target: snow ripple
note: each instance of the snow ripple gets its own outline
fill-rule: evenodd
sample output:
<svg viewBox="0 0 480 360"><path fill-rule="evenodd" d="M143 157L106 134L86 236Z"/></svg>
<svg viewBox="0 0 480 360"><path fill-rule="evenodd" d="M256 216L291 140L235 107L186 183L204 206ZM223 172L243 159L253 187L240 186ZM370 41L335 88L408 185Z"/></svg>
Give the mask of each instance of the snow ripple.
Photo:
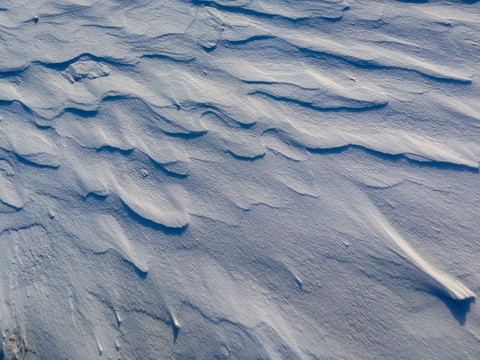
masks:
<svg viewBox="0 0 480 360"><path fill-rule="evenodd" d="M415 297L418 289L441 298L462 325L469 308L461 309L456 301L471 302L479 288L471 263L439 260L440 245L422 248L424 233L407 224L410 217L381 202L390 190L408 182L437 189L431 200L433 209L444 201L440 192L473 194L462 203L468 213L478 197L479 145L478 76L479 9L475 2L285 1L240 0L96 1L51 0L34 2L6 0L0 9L0 137L0 210L2 273L7 274L1 283L1 330L11 338L0 351L10 358L29 352L42 358L97 358L104 353L149 359L162 348L165 356L229 357L300 358L354 356L339 345L348 339L336 304L329 315L311 305L335 302L335 270L347 285L341 295L361 301L347 290L365 281L365 303L396 301L405 306L400 289ZM479 227L471 223L457 227L461 217L452 213L445 237L462 237L462 228L469 228L463 242L452 250L466 257L465 245ZM362 345L361 358L389 357L388 339L379 339L383 346L350 338ZM399 345L409 333L406 319L386 309L381 321L395 321L402 333L393 340ZM364 263L372 257L400 262L404 273L382 274L383 265ZM162 333L157 345L149 338L143 350L127 335L136 332L149 335ZM344 254L343 240L347 252L354 241L358 255ZM270 226L279 233L268 244ZM277 227L291 223L292 229L283 233ZM410 349L404 357L416 357L418 349ZM375 330L375 314L366 313ZM350 310L358 316L367 305ZM47 320L53 306L59 314ZM64 334L62 317L70 320ZM412 196L398 189L401 199ZM425 212L418 221L431 221ZM394 279L391 286L382 282L389 277ZM448 336L460 336L453 328Z"/></svg>

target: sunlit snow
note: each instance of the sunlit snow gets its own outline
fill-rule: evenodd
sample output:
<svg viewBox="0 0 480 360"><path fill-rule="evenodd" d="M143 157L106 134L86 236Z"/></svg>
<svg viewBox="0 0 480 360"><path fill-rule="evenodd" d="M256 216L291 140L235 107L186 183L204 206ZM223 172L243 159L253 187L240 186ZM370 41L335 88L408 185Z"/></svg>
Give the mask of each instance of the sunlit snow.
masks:
<svg viewBox="0 0 480 360"><path fill-rule="evenodd" d="M1 0L0 5L0 295L0 359L476 359L480 357L480 312L474 298L480 293L480 2L463 0Z"/></svg>

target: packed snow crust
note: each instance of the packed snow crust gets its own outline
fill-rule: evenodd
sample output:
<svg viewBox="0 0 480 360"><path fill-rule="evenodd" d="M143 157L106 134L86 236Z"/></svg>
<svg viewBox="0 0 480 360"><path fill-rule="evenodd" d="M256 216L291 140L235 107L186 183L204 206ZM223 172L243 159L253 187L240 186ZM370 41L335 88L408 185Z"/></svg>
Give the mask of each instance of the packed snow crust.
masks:
<svg viewBox="0 0 480 360"><path fill-rule="evenodd" d="M477 1L349 0L3 0L0 4L0 280L0 359L480 359L480 312L474 298L480 291L480 5Z"/></svg>

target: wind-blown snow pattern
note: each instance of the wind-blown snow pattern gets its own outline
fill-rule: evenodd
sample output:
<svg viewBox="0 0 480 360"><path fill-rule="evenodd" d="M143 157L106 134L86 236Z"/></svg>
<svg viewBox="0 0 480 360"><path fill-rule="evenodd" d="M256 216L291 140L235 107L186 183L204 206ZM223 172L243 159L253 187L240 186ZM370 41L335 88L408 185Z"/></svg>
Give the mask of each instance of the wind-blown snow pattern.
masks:
<svg viewBox="0 0 480 360"><path fill-rule="evenodd" d="M476 1L268 0L2 0L0 7L0 302L1 359L478 359L480 346L480 312L474 298L480 292L480 180L480 4Z"/></svg>

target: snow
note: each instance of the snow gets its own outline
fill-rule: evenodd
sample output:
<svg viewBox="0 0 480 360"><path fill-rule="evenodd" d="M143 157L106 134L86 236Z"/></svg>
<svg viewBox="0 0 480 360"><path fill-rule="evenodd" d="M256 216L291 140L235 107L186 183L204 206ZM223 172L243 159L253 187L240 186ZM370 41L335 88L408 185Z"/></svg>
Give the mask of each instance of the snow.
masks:
<svg viewBox="0 0 480 360"><path fill-rule="evenodd" d="M4 0L0 6L0 327L0 359L477 359L480 346L480 312L475 299L480 290L480 211L480 104L480 2L463 0L414 1L340 0L271 1L257 0L109 0Z"/></svg>

